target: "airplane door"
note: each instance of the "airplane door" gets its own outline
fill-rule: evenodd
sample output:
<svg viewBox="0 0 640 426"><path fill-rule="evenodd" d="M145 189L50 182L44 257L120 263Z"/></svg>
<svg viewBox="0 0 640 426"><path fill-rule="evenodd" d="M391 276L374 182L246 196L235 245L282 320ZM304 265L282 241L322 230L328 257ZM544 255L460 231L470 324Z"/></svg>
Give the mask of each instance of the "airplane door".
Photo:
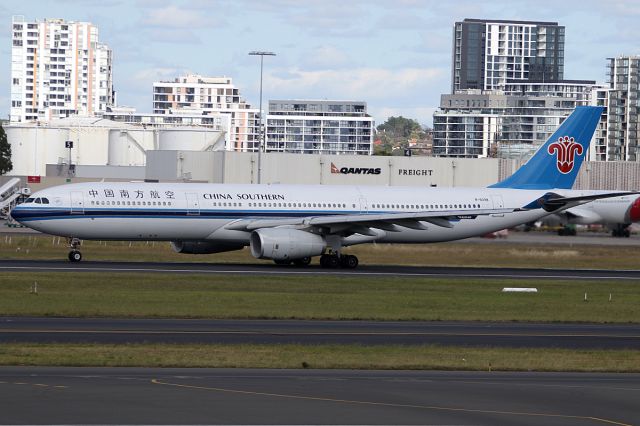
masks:
<svg viewBox="0 0 640 426"><path fill-rule="evenodd" d="M198 194L196 193L186 193L187 205L187 215L200 215L200 210L199 205Z"/></svg>
<svg viewBox="0 0 640 426"><path fill-rule="evenodd" d="M494 209L499 209L504 208L504 204L503 199L501 195L492 195L491 197ZM490 216L497 217L502 217L505 215L503 214L494 214Z"/></svg>
<svg viewBox="0 0 640 426"><path fill-rule="evenodd" d="M361 214L365 214L368 213L368 207L366 199L362 197L361 196L359 200L360 206L360 212Z"/></svg>
<svg viewBox="0 0 640 426"><path fill-rule="evenodd" d="M71 194L71 214L84 214L84 206L83 193L80 191L72 191Z"/></svg>

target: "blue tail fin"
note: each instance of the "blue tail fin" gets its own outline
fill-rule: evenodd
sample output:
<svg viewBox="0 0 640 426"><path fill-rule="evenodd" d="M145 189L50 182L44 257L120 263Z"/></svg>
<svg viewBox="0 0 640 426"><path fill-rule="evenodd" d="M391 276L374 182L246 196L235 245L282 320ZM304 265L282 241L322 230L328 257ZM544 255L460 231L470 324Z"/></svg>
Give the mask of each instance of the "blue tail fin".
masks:
<svg viewBox="0 0 640 426"><path fill-rule="evenodd" d="M574 111L542 146L538 149L530 160L508 178L488 187L493 188L547 189L555 188L564 189L570 189L573 185L581 165L589 147L590 142L603 110L603 107L578 106Z"/></svg>

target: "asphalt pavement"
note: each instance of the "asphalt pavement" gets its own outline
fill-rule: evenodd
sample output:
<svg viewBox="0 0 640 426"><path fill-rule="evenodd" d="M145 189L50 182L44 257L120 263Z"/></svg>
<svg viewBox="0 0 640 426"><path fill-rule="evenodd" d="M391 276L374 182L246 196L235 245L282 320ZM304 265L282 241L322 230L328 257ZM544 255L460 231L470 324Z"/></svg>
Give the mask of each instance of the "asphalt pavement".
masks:
<svg viewBox="0 0 640 426"><path fill-rule="evenodd" d="M639 418L640 374L509 373L404 371L189 369L8 367L1 367L0 375L1 424L404 424L441 425L635 425Z"/></svg>
<svg viewBox="0 0 640 426"><path fill-rule="evenodd" d="M211 344L303 344L421 345L434 344L457 346L514 347L582 349L640 349L640 324L591 324L471 322L377 321L309 321L287 320L222 320L166 319L88 318L46 318L0 317L0 342L43 343L85 343L118 344L132 343Z"/></svg>

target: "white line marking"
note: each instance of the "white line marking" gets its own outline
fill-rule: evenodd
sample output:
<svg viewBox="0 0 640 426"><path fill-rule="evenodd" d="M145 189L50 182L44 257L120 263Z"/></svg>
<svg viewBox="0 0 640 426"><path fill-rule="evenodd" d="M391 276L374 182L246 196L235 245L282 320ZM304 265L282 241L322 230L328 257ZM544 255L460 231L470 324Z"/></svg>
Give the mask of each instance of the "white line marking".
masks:
<svg viewBox="0 0 640 426"><path fill-rule="evenodd" d="M172 273L231 274L272 275L331 275L354 276L394 276L417 277L453 277L478 278L531 279L535 278L558 279L583 279L596 280L600 279L623 280L640 280L640 277L632 277L612 275L552 275L542 274L538 275L528 274L489 274L459 273L407 273L394 271L390 272L358 272L352 271L348 272L334 271L291 271L243 270L225 269L221 270L156 268L119 268L97 267L93 268L87 267L29 266L0 266L0 270L27 270L32 271L36 270L49 271L76 272L141 272ZM623 273L628 271L614 271Z"/></svg>

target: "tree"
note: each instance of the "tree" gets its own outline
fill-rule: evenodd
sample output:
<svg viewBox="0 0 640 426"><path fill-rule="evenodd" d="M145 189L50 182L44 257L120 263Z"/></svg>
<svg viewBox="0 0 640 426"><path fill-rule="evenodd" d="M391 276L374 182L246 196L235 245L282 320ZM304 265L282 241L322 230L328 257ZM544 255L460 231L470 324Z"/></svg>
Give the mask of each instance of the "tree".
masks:
<svg viewBox="0 0 640 426"><path fill-rule="evenodd" d="M392 116L384 123L378 126L377 127L378 132L383 132L389 135L392 139L409 138L413 132L418 132L422 130L420 124L416 121L412 119L408 119L401 116L397 117Z"/></svg>
<svg viewBox="0 0 640 426"><path fill-rule="evenodd" d="M0 175L3 175L8 172L12 170L13 167L11 159L11 147L7 139L6 133L1 124L0 125Z"/></svg>
<svg viewBox="0 0 640 426"><path fill-rule="evenodd" d="M430 132L415 120L402 117L403 116L387 118L387 121L377 126L377 130L375 139L376 143L374 150L374 155L402 155L404 149L411 144L412 146L424 144L430 137Z"/></svg>

